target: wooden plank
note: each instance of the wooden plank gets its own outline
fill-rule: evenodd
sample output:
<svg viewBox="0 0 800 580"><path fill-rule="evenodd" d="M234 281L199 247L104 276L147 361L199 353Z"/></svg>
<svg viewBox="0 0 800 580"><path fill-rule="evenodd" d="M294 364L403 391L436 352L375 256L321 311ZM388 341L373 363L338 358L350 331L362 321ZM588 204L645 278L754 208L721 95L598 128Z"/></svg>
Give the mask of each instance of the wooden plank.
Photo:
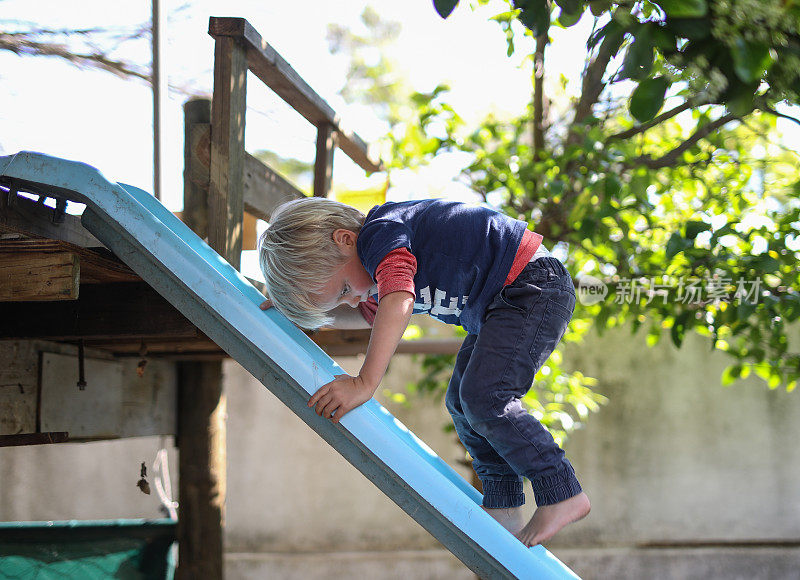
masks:
<svg viewBox="0 0 800 580"><path fill-rule="evenodd" d="M69 214L64 215L64 220L60 223L53 223L53 217L54 209L36 201L11 193L5 188L0 187L0 232L18 233L26 236L39 237L62 240L83 247L102 247L102 243L82 227L79 217Z"/></svg>
<svg viewBox="0 0 800 580"><path fill-rule="evenodd" d="M55 340L106 339L124 337L135 339L154 337L197 337L198 333L196 327L146 284L137 283L99 284L81 286L79 298L73 301L0 303L0 339L38 338Z"/></svg>
<svg viewBox="0 0 800 580"><path fill-rule="evenodd" d="M149 356L155 356L173 359L179 358L187 360L197 356L198 360L205 359L210 355L214 356L216 360L222 360L228 356L213 341L201 333L197 337L187 338L146 337L142 339L120 338L114 338L95 340L89 339L85 341L86 346L110 352L116 356L139 357L143 345Z"/></svg>
<svg viewBox="0 0 800 580"><path fill-rule="evenodd" d="M206 198L208 189L208 174L210 170L210 123L194 122L185 135L185 154L192 156L192 163L186 166L184 173L184 209L181 218L185 223L192 223L194 231L203 237L207 237L207 206L197 200ZM244 211L259 219L268 221L273 210L287 201L304 197L306 195L274 170L252 155L245 153L243 173L243 201ZM195 108L201 107L196 100L187 103L186 108L192 103ZM192 217L187 217L187 212L191 213Z"/></svg>
<svg viewBox="0 0 800 580"><path fill-rule="evenodd" d="M46 444L51 444L67 442L69 438L69 432L45 432L43 433L24 433L9 435L0 435L0 447L37 445Z"/></svg>
<svg viewBox="0 0 800 580"><path fill-rule="evenodd" d="M336 133L333 126L327 123L323 123L318 126L314 172L313 195L316 197L327 197L331 188L333 165L333 160L337 142Z"/></svg>
<svg viewBox="0 0 800 580"><path fill-rule="evenodd" d="M77 254L61 251L50 253L18 253L0 252L0 302L19 301L38 301L77 300L79 289L80 263Z"/></svg>
<svg viewBox="0 0 800 580"><path fill-rule="evenodd" d="M305 194L263 162L247 153L245 159L243 180L244 198L244 209L256 218L268 221L275 208L288 201L305 197Z"/></svg>
<svg viewBox="0 0 800 580"><path fill-rule="evenodd" d="M400 342L394 354L451 355L455 355L459 351L462 341L458 339L420 339L416 340L405 340ZM369 342L355 342L327 344L320 344L320 346L330 357L355 356L365 354ZM316 341L315 337L311 338Z"/></svg>
<svg viewBox="0 0 800 580"><path fill-rule="evenodd" d="M77 255L80 261L80 283L127 282L140 281L140 277L105 248L84 248L74 244L58 240L32 239L7 239L0 241L0 255L6 254L25 255L69 252Z"/></svg>
<svg viewBox="0 0 800 580"><path fill-rule="evenodd" d="M343 128L339 117L326 101L321 98L283 58L275 51L244 18L229 18L211 17L209 23L209 34L215 38L228 37L239 39L247 47L248 67L253 73L299 113L314 125L331 124L339 135L339 146L350 158L367 172L381 171L382 167L379 159L370 153L365 142L355 133Z"/></svg>
<svg viewBox="0 0 800 580"><path fill-rule="evenodd" d="M242 180L244 165L244 140L246 96L247 59L244 47L232 37L220 37L215 44L214 75L214 90L212 104L208 217L209 230L208 235L209 244L235 268L239 269L242 238L243 201Z"/></svg>

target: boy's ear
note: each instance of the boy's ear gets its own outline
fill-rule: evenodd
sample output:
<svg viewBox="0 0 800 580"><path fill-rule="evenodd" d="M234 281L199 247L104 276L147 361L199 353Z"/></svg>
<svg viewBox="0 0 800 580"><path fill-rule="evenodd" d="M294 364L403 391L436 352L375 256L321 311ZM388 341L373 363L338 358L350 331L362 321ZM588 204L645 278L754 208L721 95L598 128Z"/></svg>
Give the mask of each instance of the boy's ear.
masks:
<svg viewBox="0 0 800 580"><path fill-rule="evenodd" d="M350 230L340 228L335 230L332 235L334 241L340 249L343 249L355 246L357 235L356 233Z"/></svg>

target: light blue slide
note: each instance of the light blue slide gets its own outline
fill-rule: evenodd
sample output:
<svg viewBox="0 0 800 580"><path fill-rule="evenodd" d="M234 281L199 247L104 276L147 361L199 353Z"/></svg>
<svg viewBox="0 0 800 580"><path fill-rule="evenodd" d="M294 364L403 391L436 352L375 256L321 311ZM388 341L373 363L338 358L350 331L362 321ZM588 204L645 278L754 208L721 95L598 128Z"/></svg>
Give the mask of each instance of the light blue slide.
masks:
<svg viewBox="0 0 800 580"><path fill-rule="evenodd" d="M264 300L262 294L148 192L108 180L96 169L85 164L28 152L0 158L0 183L7 187L86 204L81 223L182 313L262 383L361 472L481 578L560 579L578 577L542 546L527 549L481 509L479 493L374 399L347 414L338 426L317 416L306 404L309 395L344 371L313 342L274 309L263 312L258 305Z"/></svg>

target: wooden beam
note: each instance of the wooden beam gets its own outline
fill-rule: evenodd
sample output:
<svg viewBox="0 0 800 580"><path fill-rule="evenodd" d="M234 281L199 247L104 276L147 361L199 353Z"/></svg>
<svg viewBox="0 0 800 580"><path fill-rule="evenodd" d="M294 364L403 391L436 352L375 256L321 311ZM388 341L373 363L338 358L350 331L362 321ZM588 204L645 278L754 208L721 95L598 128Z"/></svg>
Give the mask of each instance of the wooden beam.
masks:
<svg viewBox="0 0 800 580"><path fill-rule="evenodd" d="M148 356L159 356L167 358L179 357L187 359L195 355L202 355L200 359L211 355L217 360L222 360L227 357L220 347L201 332L195 337L180 337L174 338L166 337L124 338L99 339L95 340L91 339L85 340L85 347L111 352L116 356L141 357L142 347L146 350Z"/></svg>
<svg viewBox="0 0 800 580"><path fill-rule="evenodd" d="M281 204L291 200L305 197L305 194L263 162L247 153L245 158L243 182L244 194L244 209L256 218L268 221L273 211Z"/></svg>
<svg viewBox="0 0 800 580"><path fill-rule="evenodd" d="M97 284L85 285L81 287L78 299L73 301L0 303L0 339L38 338L55 340L106 339L125 337L138 339L142 337L198 337L198 329L148 285L141 283Z"/></svg>
<svg viewBox="0 0 800 580"><path fill-rule="evenodd" d="M196 99L186 103L187 115L195 119L185 133L185 155L191 156L192 162L184 168L184 210L181 218L187 223L195 224L195 232L202 237L207 237L207 206L197 200L207 198L208 188L208 176L210 169L210 122L202 119L210 119L210 99ZM305 194L274 170L252 155L245 153L243 179L243 197L244 211L259 219L268 221L274 209L284 202L305 197ZM197 109L193 112L188 112L189 108Z"/></svg>
<svg viewBox="0 0 800 580"><path fill-rule="evenodd" d="M370 153L366 144L358 135L344 128L338 115L302 78L260 35L244 18L229 18L211 17L209 23L209 34L216 39L223 37L237 38L246 46L249 69L263 82L299 113L315 126L331 124L339 135L339 146L350 158L367 172L373 172L383 170L380 160Z"/></svg>
<svg viewBox="0 0 800 580"><path fill-rule="evenodd" d="M67 442L70 435L66 432L45 432L43 433L30 433L7 435L0 435L0 447L21 446L61 443Z"/></svg>
<svg viewBox="0 0 800 580"><path fill-rule="evenodd" d="M74 253L62 251L53 253L21 254L0 252L0 302L72 300L77 299L79 290L80 264L78 256Z"/></svg>
<svg viewBox="0 0 800 580"><path fill-rule="evenodd" d="M316 197L327 197L331 188L334 154L337 142L336 133L333 126L327 123L323 123L318 126L314 172L313 195Z"/></svg>
<svg viewBox="0 0 800 580"><path fill-rule="evenodd" d="M104 248L87 249L66 241L43 239L2 239L0 243L0 255L14 255L19 256L21 260L35 260L37 255L71 253L78 257L80 264L80 283L128 282L141 281L138 275L125 264Z"/></svg>
<svg viewBox="0 0 800 580"><path fill-rule="evenodd" d="M239 269L242 239L243 202L242 179L244 164L244 141L246 98L247 58L244 47L234 38L223 37L216 39L214 65L214 90L212 102L208 215L208 243L235 268Z"/></svg>
<svg viewBox="0 0 800 580"><path fill-rule="evenodd" d="M322 330L310 335L310 338L330 356L353 356L365 353L369 342L370 330ZM457 338L402 340L396 350L396 354L456 354L460 348L463 338Z"/></svg>

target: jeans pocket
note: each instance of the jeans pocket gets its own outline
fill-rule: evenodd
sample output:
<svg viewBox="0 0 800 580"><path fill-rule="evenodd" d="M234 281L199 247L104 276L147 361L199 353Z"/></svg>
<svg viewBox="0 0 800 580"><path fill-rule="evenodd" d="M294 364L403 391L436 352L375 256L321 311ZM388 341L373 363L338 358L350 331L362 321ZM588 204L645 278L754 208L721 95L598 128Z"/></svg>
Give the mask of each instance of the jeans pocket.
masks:
<svg viewBox="0 0 800 580"><path fill-rule="evenodd" d="M508 285L503 288L499 294L499 298L505 306L519 312L526 312L526 304L530 302L531 299L530 292L527 288L521 288L514 285Z"/></svg>
<svg viewBox="0 0 800 580"><path fill-rule="evenodd" d="M537 371L541 368L561 340L571 319L574 306L574 296L570 296L568 292L563 292L566 303L556 299L550 298L545 301L543 312L530 348L530 353Z"/></svg>

